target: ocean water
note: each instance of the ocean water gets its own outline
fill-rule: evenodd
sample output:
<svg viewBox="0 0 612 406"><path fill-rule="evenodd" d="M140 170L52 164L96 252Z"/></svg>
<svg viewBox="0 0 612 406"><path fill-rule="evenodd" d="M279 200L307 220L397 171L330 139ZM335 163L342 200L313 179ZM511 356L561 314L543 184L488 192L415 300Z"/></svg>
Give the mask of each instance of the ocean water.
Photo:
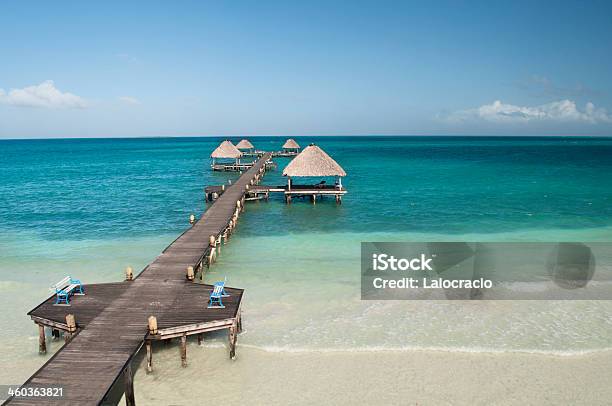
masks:
<svg viewBox="0 0 612 406"><path fill-rule="evenodd" d="M248 203L238 230L207 277L208 281L227 277L229 285L245 288L244 326L239 345L274 352L306 352L435 349L450 351L530 352L566 355L610 349L612 340L612 303L606 301L524 302L364 302L360 300L360 241L612 241L612 138L373 137L297 137L302 147L314 141L333 157L349 173L343 182L349 191L339 207L331 199L313 205L305 201L286 206L278 195L265 202ZM48 296L47 287L68 273L88 283L122 280L125 265L140 270L188 226L188 214L205 211L203 187L237 178L235 174L210 172L208 156L222 138L156 138L130 139L0 141L0 299L3 305L0 354L12 368L2 368L0 380L14 384L28 377L46 358L37 356L37 331L25 313ZM254 137L250 139L258 149L276 150L284 143L284 138ZM290 160L278 158L279 168L265 175L264 184L283 184L282 169ZM225 336L210 334L210 345L225 343ZM52 343L52 352L60 343Z"/></svg>

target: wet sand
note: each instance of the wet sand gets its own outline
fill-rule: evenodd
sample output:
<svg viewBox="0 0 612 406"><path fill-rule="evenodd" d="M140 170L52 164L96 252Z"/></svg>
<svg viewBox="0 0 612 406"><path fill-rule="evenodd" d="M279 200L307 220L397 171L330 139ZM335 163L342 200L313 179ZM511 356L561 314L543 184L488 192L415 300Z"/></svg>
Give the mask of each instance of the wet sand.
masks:
<svg viewBox="0 0 612 406"><path fill-rule="evenodd" d="M226 348L218 346L200 346L190 341L188 348L188 368L181 368L177 344L155 347L154 372L148 375L141 363L135 377L136 403L151 405L185 405L203 402L250 405L324 404L347 405L373 404L454 405L494 404L509 405L577 404L590 405L608 404L612 396L610 381L610 370L612 366L612 352L606 351L584 355L564 356L516 353L473 353L428 351L316 352L268 352L254 348L238 347L238 358L230 362Z"/></svg>

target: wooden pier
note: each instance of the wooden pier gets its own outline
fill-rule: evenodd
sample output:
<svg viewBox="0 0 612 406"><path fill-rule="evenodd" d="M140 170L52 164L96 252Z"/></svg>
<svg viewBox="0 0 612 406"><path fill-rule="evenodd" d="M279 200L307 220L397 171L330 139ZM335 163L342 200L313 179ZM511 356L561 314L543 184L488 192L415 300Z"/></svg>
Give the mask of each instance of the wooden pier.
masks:
<svg viewBox="0 0 612 406"><path fill-rule="evenodd" d="M254 164L254 162L225 163L217 163L219 162L211 164L211 168L213 171L232 172L244 172L251 168ZM272 169L276 167L276 164L269 159L265 163L266 169Z"/></svg>
<svg viewBox="0 0 612 406"><path fill-rule="evenodd" d="M316 203L317 199L321 199L324 196L333 196L338 204L341 204L343 195L347 193L346 188L334 185L292 185L289 189L289 185L268 186L270 185L251 185L245 195L245 201L256 200L268 200L271 193L277 193L283 194L286 203L290 204L293 198L310 198L311 202ZM204 191L205 195L206 201L214 201L225 192L226 185L215 185L206 187Z"/></svg>
<svg viewBox="0 0 612 406"><path fill-rule="evenodd" d="M34 388L63 386L63 398L10 398L4 404L17 405L64 404L79 405L115 404L124 393L127 405L134 405L132 360L142 347L146 346L148 370L153 368L152 342L180 337L180 356L182 365L187 366L186 341L188 335L197 335L200 342L203 333L227 328L230 357L235 357L237 335L241 329L241 302L244 292L240 289L227 288L230 297L224 298L225 309L208 309L207 305L212 286L195 282L195 275L202 272L213 263L221 248L221 244L227 242L243 209L247 190L261 180L272 153L265 153L232 185L227 187L211 207L135 278L117 283L85 285L85 295L72 297L70 306L54 306L50 297L28 314L39 326L41 332L39 350L46 352L45 328L50 328L56 338L63 331L66 343L22 386ZM155 317L154 322L148 321L151 316Z"/></svg>
<svg viewBox="0 0 612 406"><path fill-rule="evenodd" d="M217 163L211 164L211 168L213 171L236 172L246 171L254 164L249 162L244 163Z"/></svg>

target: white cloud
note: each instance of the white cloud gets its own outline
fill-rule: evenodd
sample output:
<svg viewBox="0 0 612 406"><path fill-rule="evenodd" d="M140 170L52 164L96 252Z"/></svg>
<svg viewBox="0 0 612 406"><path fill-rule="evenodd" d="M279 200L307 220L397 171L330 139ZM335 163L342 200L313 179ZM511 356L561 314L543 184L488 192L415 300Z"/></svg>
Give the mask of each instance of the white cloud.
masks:
<svg viewBox="0 0 612 406"><path fill-rule="evenodd" d="M28 107L51 108L85 108L89 105L86 100L76 95L67 92L63 93L56 88L52 80L47 80L38 85L29 86L21 89L11 89L8 93L0 88L0 104L4 104L13 106Z"/></svg>
<svg viewBox="0 0 612 406"><path fill-rule="evenodd" d="M138 99L130 96L121 96L117 98L119 99L118 100L126 104L135 105L140 105L141 103Z"/></svg>
<svg viewBox="0 0 612 406"><path fill-rule="evenodd" d="M608 114L606 110L602 108L596 108L594 104L590 102L585 105L584 109L579 109L574 101L566 99L536 106L520 106L504 103L498 100L490 104L485 105L472 109L458 111L451 114L446 118L453 122L461 122L484 121L498 123L519 123L542 122L578 122L594 124L601 123L612 123L612 116Z"/></svg>

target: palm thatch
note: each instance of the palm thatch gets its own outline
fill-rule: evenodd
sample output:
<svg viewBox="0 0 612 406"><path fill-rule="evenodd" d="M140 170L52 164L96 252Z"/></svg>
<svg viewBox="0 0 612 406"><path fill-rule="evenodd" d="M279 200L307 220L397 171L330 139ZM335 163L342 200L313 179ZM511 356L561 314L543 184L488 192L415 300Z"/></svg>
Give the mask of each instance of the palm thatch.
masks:
<svg viewBox="0 0 612 406"><path fill-rule="evenodd" d="M233 159L242 157L242 152L237 149L230 141L226 140L221 143L211 154L211 158L226 159Z"/></svg>
<svg viewBox="0 0 612 406"><path fill-rule="evenodd" d="M296 177L319 177L346 176L346 173L341 166L319 147L313 144L307 147L290 162L283 171L283 176Z"/></svg>
<svg viewBox="0 0 612 406"><path fill-rule="evenodd" d="M299 149L300 147L298 143L293 139L288 139L284 144L282 147L284 149Z"/></svg>
<svg viewBox="0 0 612 406"><path fill-rule="evenodd" d="M253 144L249 141L246 139L242 139L236 146L236 148L241 150L244 149L246 150L253 149L255 148Z"/></svg>

